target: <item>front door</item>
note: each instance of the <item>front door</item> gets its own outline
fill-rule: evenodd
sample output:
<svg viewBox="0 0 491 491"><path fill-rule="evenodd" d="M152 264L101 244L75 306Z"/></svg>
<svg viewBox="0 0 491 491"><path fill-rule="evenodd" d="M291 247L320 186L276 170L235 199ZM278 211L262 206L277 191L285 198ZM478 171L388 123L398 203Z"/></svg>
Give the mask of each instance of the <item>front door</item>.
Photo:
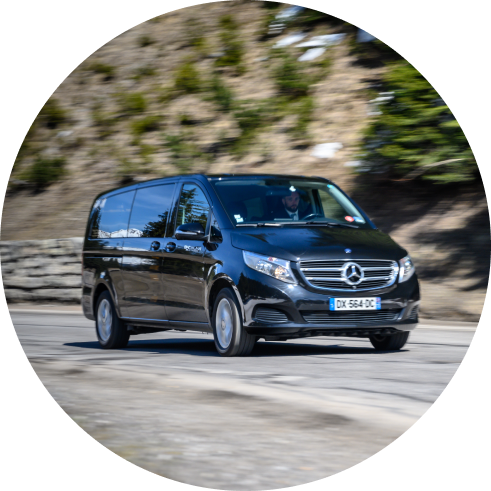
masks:
<svg viewBox="0 0 491 491"><path fill-rule="evenodd" d="M169 320L188 322L208 323L204 303L205 286L204 275L204 262L205 242L187 239L176 240L175 235L167 241L163 252L164 258L162 267L167 315ZM182 186L177 211L176 227L183 224L197 222L202 224L205 231L210 209L209 202L203 191L197 184L187 183Z"/></svg>

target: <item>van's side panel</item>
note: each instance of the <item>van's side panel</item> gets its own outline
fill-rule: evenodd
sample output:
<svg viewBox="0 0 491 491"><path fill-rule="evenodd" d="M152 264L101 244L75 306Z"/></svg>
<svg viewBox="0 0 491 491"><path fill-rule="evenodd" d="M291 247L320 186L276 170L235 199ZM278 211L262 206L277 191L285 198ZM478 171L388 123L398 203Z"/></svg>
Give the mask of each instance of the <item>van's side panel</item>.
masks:
<svg viewBox="0 0 491 491"><path fill-rule="evenodd" d="M115 307L120 316L119 301L124 295L124 287L121 273L122 253L124 239L119 239L107 239L93 243L85 250L84 255L83 292L83 307L85 315L94 313L96 300L94 297L99 283L103 283L106 288L110 290L115 301Z"/></svg>

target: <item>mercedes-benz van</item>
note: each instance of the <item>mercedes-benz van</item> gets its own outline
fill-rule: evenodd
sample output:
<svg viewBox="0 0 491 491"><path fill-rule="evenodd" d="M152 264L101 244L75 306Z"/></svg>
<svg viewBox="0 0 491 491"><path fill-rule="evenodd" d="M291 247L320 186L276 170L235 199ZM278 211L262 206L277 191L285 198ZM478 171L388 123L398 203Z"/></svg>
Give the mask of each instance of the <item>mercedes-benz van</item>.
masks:
<svg viewBox="0 0 491 491"><path fill-rule="evenodd" d="M414 266L408 252L375 226L359 206L331 181L316 177L265 175L188 175L161 179L135 184L100 194L95 200L88 221L83 250L83 310L86 317L95 321L98 340L103 348L121 348L126 346L131 335L174 329L213 333L217 351L224 356L245 356L250 354L257 340L283 340L313 336L344 336L368 338L375 349L398 350L404 346L411 331L417 326L420 292Z"/></svg>

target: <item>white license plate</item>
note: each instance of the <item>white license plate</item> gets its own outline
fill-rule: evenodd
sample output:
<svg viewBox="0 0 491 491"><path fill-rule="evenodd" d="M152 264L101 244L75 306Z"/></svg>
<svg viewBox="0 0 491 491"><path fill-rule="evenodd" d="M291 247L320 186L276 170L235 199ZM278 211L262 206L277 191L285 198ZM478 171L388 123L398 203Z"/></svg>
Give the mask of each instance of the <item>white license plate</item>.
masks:
<svg viewBox="0 0 491 491"><path fill-rule="evenodd" d="M330 298L329 310L334 311L359 310L381 310L381 297L375 297L363 298L357 297L359 298Z"/></svg>

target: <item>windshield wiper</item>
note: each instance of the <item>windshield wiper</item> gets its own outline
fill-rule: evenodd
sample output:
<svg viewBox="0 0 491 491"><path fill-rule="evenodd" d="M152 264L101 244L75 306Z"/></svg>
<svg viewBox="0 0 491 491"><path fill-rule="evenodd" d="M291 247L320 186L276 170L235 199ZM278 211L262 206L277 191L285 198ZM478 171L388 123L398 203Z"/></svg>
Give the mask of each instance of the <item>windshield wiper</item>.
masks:
<svg viewBox="0 0 491 491"><path fill-rule="evenodd" d="M285 223L279 223L263 222L259 222L257 223L246 223L236 224L237 227L243 227L247 226L258 227L266 227L270 226L275 227L279 227L283 225Z"/></svg>
<svg viewBox="0 0 491 491"><path fill-rule="evenodd" d="M343 227L353 228L357 229L360 228L356 225L342 223L334 222L326 222L312 221L302 222L305 224L315 224L324 225L332 227L336 226ZM301 222L296 222L299 223L303 223Z"/></svg>

